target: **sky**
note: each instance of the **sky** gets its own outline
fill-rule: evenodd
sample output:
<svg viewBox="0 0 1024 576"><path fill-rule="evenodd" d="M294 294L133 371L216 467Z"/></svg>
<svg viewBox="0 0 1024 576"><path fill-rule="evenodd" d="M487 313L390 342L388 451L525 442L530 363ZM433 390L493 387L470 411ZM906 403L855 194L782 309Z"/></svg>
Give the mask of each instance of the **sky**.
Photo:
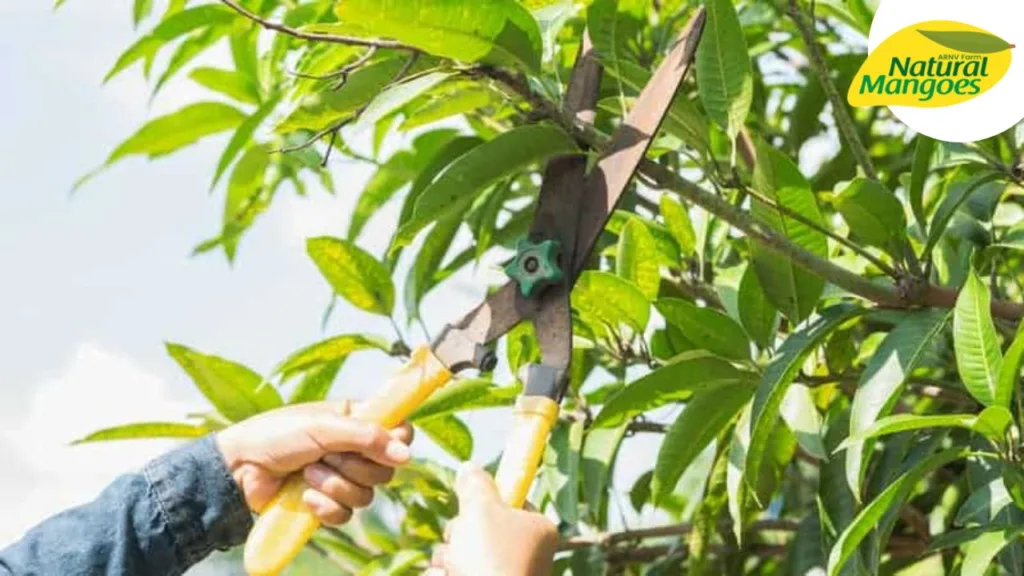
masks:
<svg viewBox="0 0 1024 576"><path fill-rule="evenodd" d="M0 2L0 175L0 458L0 548L16 540L26 529L62 509L88 501L118 475L136 468L175 445L161 440L71 447L68 443L102 427L143 420L177 420L208 405L165 351L164 342L175 342L241 362L264 374L294 349L334 334L357 331L392 336L389 323L340 302L325 333L319 322L331 293L304 251L307 236L344 233L358 192L371 173L367 166L337 161L332 164L339 191L335 198L311 185L312 197L281 196L244 239L234 267L219 254L190 257L192 246L217 233L223 196L208 193L210 177L227 136L213 138L156 162L132 158L99 175L73 197L68 194L76 179L99 164L114 147L147 120L206 96L184 78L166 88L154 101L138 67L102 86L101 80L118 55L134 39L128 2L98 3L72 0L55 13L48 2ZM495 267L486 263L477 271L460 274L428 297L423 308L427 324L434 331L471 308L482 294L486 281L495 281ZM398 363L382 354L370 353L354 357L345 367L335 393L364 398ZM483 411L465 416L478 438L474 460L486 462L499 453L507 419ZM621 479L625 488L653 462L652 439L638 437L625 457ZM370 224L361 245L378 253L385 247L391 226ZM417 438L414 454L452 462L424 439ZM396 206L381 218L394 218Z"/></svg>

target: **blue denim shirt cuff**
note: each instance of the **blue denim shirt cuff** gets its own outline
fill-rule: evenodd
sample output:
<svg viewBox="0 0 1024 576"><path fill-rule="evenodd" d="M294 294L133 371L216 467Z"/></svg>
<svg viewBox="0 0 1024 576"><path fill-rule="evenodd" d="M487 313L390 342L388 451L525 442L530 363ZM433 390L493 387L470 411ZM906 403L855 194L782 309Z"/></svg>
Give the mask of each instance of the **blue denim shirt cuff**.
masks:
<svg viewBox="0 0 1024 576"><path fill-rule="evenodd" d="M225 550L244 543L253 523L253 517L238 486L231 474L212 434L176 449L148 463L142 471L177 548L188 566L198 562L215 550Z"/></svg>

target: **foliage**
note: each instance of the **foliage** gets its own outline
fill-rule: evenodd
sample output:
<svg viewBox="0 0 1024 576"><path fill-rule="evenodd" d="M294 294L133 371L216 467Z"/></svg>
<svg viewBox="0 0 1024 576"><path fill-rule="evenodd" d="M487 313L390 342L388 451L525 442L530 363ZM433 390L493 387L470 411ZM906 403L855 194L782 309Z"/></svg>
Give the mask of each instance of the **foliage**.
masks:
<svg viewBox="0 0 1024 576"><path fill-rule="evenodd" d="M561 574L805 574L817 569L832 574L1024 573L1021 366L1023 358L1024 237L1019 128L981 142L947 145L907 131L884 109L852 110L840 99L865 52L872 1L704 0L708 20L692 76L685 81L637 179L602 236L572 296L576 332L572 384L530 500L559 519L566 544L557 564ZM387 1L172 0L160 10L149 0L135 0L132 11L140 37L118 58L107 79L140 67L156 92L171 81L195 81L210 96L142 126L77 186L132 155L157 159L211 137L225 137L224 151L211 165L212 185L224 197L223 226L195 249L198 255L221 249L229 260L239 257L244 236L282 193L335 193L330 160L343 157L377 166L360 197L348 228L308 242L308 254L330 292L362 310L394 319L396 335L341 333L283 356L274 373L263 375L232 361L174 343L167 349L209 400L212 408L192 421L118 425L82 440L199 436L266 409L328 397L350 354L382 353L402 359L411 349L400 320L416 321L425 294L446 289L446 278L492 253L508 256L529 223L543 164L556 154L603 145L699 3L673 0ZM422 566L454 511L450 470L438 463L419 462L398 474L379 503L341 531L322 531L314 543L342 574L405 574ZM473 457L473 432L459 416L475 410L507 410L519 389L485 374L452 385L417 411L413 423L458 460ZM583 132L555 113L586 26L605 70L593 131ZM647 469L617 471L617 456L639 433L662 439ZM373 254L359 242L369 222L381 223L390 202L402 203L388 248ZM538 345L531 331L516 329L502 340L510 370L537 358ZM230 66L212 68L202 57L228 47ZM407 146L385 157L380 144L397 136ZM352 151L356 142L372 142L370 158ZM460 232L473 238L468 248L453 241ZM637 482L619 486L622 471Z"/></svg>

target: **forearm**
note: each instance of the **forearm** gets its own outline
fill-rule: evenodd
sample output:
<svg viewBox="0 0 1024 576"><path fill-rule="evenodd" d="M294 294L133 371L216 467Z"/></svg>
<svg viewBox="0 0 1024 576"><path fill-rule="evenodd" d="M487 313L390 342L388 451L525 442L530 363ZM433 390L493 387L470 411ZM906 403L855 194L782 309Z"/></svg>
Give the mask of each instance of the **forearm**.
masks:
<svg viewBox="0 0 1024 576"><path fill-rule="evenodd" d="M0 552L0 575L27 576L128 576L133 575L178 576L217 549L226 549L243 543L252 521L243 496L228 471L211 435L189 444L148 463L141 472L120 477L93 501L50 518L27 533L19 542Z"/></svg>

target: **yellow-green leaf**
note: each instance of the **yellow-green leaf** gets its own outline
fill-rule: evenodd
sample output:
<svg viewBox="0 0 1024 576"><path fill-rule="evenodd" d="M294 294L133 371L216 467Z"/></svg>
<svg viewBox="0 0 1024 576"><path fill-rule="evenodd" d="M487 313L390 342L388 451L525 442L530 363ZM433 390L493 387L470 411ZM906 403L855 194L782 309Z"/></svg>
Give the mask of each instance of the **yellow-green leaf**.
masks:
<svg viewBox="0 0 1024 576"><path fill-rule="evenodd" d="M707 20L696 57L696 73L700 97L710 118L733 139L743 126L753 100L753 80L745 36L739 21L733 0L704 0L707 11Z"/></svg>
<svg viewBox="0 0 1024 576"><path fill-rule="evenodd" d="M986 406L1001 406L1009 408L1012 389L1002 390L999 385L999 377L1003 360L991 313L991 297L989 290L972 270L957 300L954 315L954 346L958 370L965 386L974 398Z"/></svg>
<svg viewBox="0 0 1024 576"><path fill-rule="evenodd" d="M169 422L142 422L112 427L99 430L73 442L74 445L105 441L115 441L135 439L190 439L199 438L206 435L209 431L206 427L192 424Z"/></svg>
<svg viewBox="0 0 1024 576"><path fill-rule="evenodd" d="M370 254L352 242L332 237L318 237L307 240L307 252L325 278L337 294L359 309L383 316L390 316L394 307L395 289L390 275L386 267Z"/></svg>
<svg viewBox="0 0 1024 576"><path fill-rule="evenodd" d="M245 366L216 356L201 353L179 344L168 343L166 347L169 354L191 378L196 386L218 411L233 422L237 422L263 412L283 406L282 399L275 388L261 376Z"/></svg>

